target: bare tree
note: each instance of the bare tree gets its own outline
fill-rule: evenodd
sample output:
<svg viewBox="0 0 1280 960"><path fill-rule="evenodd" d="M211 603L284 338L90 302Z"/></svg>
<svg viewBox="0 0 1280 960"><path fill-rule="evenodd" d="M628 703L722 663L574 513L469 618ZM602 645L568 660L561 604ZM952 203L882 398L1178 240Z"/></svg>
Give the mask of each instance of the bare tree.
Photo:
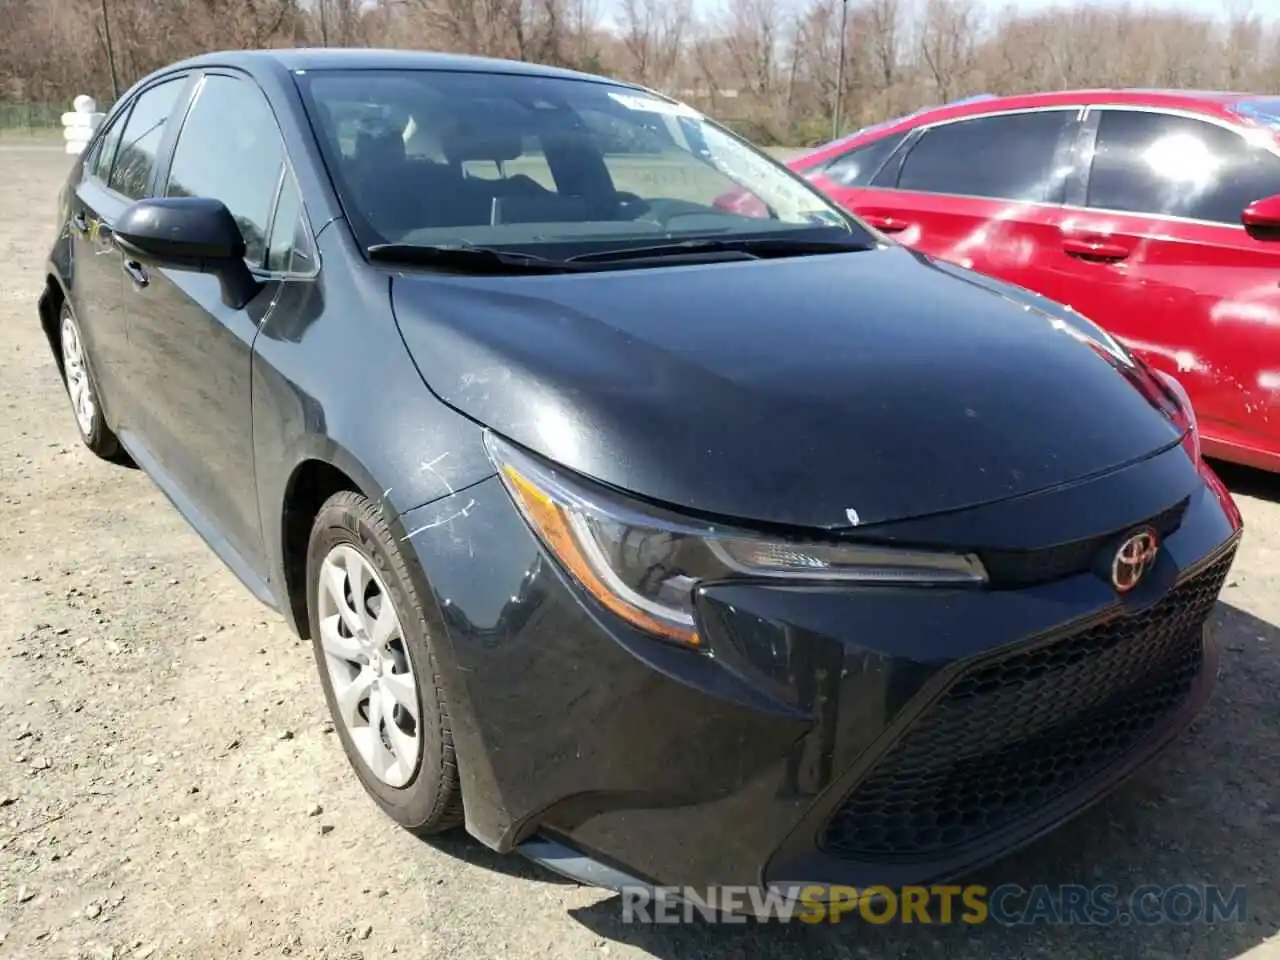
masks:
<svg viewBox="0 0 1280 960"><path fill-rule="evenodd" d="M107 0L121 88L172 60L208 50L310 44L401 46L524 59L620 75L683 96L761 140L808 142L828 137L839 54L839 0L724 0L721 12L699 20L692 0ZM1010 93L1091 86L1172 86L1274 91L1280 86L1280 12L1274 0L1225 0L1224 15L1212 20L1174 7L1157 8L1130 0L1062 0L1032 11L1009 7L984 20L988 0L850 0L841 111L851 126L893 116L917 107L977 92ZM87 91L105 103L111 99L112 84L102 23L102 0L0 0L5 41L0 47L0 101L65 103ZM607 3L618 20L611 30L603 27L599 10Z"/></svg>
<svg viewBox="0 0 1280 960"><path fill-rule="evenodd" d="M691 0L621 0L619 25L622 42L628 55L628 62L622 65L623 74L636 81L651 87L668 88L674 83L681 55L685 49L692 16Z"/></svg>
<svg viewBox="0 0 1280 960"><path fill-rule="evenodd" d="M973 68L980 24L974 0L926 0L919 38L919 51L939 100L948 101L954 98L969 79Z"/></svg>
<svg viewBox="0 0 1280 960"><path fill-rule="evenodd" d="M899 71L902 53L903 7L901 0L871 0L866 5L865 17L869 51L877 75L876 80L883 102L882 112L887 115L896 113L895 92L900 80Z"/></svg>

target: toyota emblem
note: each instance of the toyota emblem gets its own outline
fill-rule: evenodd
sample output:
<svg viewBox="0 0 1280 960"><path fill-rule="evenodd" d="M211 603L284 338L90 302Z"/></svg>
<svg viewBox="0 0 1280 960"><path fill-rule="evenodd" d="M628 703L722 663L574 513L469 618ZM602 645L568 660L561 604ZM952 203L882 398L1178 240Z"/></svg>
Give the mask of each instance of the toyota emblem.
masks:
<svg viewBox="0 0 1280 960"><path fill-rule="evenodd" d="M1111 567L1111 580L1114 587L1119 593L1126 593L1136 588L1146 574L1154 564L1159 550L1159 541L1155 530L1148 527L1138 530L1127 537L1115 552Z"/></svg>

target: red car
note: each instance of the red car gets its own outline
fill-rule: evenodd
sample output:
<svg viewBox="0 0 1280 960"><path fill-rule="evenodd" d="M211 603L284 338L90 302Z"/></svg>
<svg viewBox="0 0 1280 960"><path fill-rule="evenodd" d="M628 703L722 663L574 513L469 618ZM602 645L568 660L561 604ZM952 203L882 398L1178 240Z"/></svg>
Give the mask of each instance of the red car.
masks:
<svg viewBox="0 0 1280 960"><path fill-rule="evenodd" d="M1076 91L1000 98L985 96L926 110L855 133L790 161L790 165L866 222L927 254L1006 280L1068 305L1098 323L1146 360L1182 380L1197 410L1206 455L1280 472L1280 97L1130 89ZM723 196L721 206L754 215L768 215L751 196Z"/></svg>

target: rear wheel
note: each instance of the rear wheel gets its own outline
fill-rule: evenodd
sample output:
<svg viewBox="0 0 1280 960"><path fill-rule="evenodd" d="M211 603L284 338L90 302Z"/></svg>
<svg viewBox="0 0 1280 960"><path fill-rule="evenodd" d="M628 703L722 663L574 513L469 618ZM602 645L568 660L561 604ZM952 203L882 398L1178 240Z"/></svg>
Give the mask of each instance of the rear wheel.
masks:
<svg viewBox="0 0 1280 960"><path fill-rule="evenodd" d="M438 684L435 660L419 598L380 507L354 492L340 492L325 502L314 522L307 555L308 611L314 651L329 708L347 756L367 792L389 816L416 834L432 834L457 826L464 819L447 707Z"/></svg>
<svg viewBox="0 0 1280 960"><path fill-rule="evenodd" d="M78 325L69 305L64 304L60 312L59 334L64 382L72 407L81 440L89 450L103 459L114 460L121 456L121 449L117 438L107 425L100 404Z"/></svg>

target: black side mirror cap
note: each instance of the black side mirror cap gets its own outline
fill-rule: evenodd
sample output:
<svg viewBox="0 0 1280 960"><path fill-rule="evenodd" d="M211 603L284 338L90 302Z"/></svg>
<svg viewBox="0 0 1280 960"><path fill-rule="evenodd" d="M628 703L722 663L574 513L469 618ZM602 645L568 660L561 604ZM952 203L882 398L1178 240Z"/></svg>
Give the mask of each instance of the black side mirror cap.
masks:
<svg viewBox="0 0 1280 960"><path fill-rule="evenodd" d="M124 255L145 264L217 275L221 283L224 304L236 310L249 302L262 286L245 263L245 242L239 226L225 204L215 199L199 197L163 197L142 199L129 206L120 216L113 230L114 240Z"/></svg>

